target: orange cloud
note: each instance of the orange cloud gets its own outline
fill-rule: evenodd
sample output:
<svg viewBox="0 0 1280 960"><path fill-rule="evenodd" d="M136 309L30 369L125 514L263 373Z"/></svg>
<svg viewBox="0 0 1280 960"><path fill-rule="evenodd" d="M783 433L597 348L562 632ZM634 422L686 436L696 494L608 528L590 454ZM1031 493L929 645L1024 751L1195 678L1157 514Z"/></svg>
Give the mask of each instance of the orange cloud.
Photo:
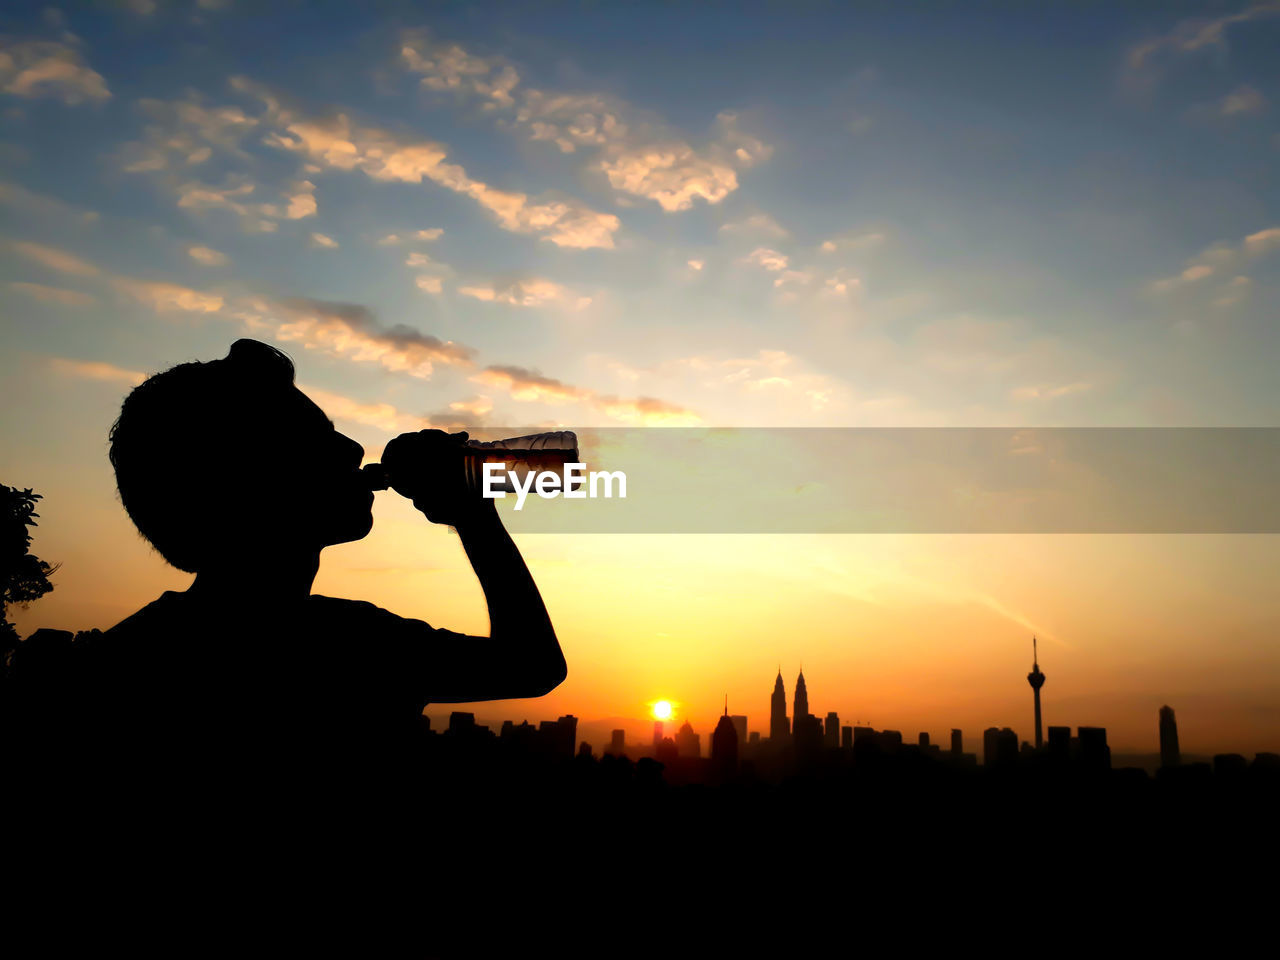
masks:
<svg viewBox="0 0 1280 960"><path fill-rule="evenodd" d="M93 380L111 382L124 382L136 386L140 384L146 379L146 375L140 372L124 369L105 362L91 361L79 361L58 357L50 357L49 362L50 369L61 375Z"/></svg>
<svg viewBox="0 0 1280 960"><path fill-rule="evenodd" d="M28 98L55 98L70 106L87 101L103 101L112 97L103 77L86 64L77 50L66 43L38 41L5 42L0 47L0 89L10 94Z"/></svg>
<svg viewBox="0 0 1280 960"><path fill-rule="evenodd" d="M67 306L86 306L97 302L93 296L81 292L46 286L39 284L24 282L10 282L10 288L44 302L58 303Z"/></svg>
<svg viewBox="0 0 1280 960"><path fill-rule="evenodd" d="M69 253L55 248L29 242L21 241L12 244L13 248L22 255L48 268L59 272L82 276L95 276L100 272L98 267Z"/></svg>
<svg viewBox="0 0 1280 960"><path fill-rule="evenodd" d="M221 311L224 301L222 296L203 292L167 282L148 282L116 277L113 281L118 289L137 300L150 306L158 312L180 311L202 313L215 313Z"/></svg>

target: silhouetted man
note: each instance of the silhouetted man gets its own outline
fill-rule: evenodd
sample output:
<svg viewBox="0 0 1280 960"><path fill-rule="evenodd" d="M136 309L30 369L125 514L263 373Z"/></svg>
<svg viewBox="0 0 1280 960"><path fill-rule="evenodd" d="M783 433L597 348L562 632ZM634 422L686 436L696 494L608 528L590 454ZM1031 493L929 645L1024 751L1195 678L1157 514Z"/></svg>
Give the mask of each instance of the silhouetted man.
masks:
<svg viewBox="0 0 1280 960"><path fill-rule="evenodd" d="M186 816L193 808L257 825L321 807L375 809L385 798L403 803L424 761L415 747L426 703L542 696L564 680L566 664L537 587L492 504L464 485L463 435L428 430L396 437L381 457L392 486L434 522L453 526L481 583L490 613L490 637L476 637L440 630L363 602L311 594L323 547L363 538L371 530L373 493L360 470L363 451L293 384L293 363L282 353L254 340L238 340L221 361L185 363L152 377L130 393L112 430L110 453L122 502L140 532L171 565L196 576L186 592L168 592L102 634L76 641L66 682L39 706L52 742L43 757L75 794L136 807L141 799L165 816Z"/></svg>

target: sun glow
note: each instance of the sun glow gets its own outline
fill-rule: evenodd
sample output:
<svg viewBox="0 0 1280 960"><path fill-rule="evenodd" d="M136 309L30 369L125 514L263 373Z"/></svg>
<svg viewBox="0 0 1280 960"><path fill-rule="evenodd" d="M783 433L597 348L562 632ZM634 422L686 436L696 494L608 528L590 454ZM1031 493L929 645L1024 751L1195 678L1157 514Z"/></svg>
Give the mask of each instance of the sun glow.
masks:
<svg viewBox="0 0 1280 960"><path fill-rule="evenodd" d="M655 719L664 721L671 718L673 711L672 704L666 700L658 700L651 706L652 714Z"/></svg>

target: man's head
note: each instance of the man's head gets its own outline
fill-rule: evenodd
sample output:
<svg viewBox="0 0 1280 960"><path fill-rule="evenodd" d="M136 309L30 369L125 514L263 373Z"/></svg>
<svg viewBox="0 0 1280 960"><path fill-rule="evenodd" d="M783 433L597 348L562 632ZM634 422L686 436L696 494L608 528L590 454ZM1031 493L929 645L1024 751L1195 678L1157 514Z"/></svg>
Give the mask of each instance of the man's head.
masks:
<svg viewBox="0 0 1280 960"><path fill-rule="evenodd" d="M189 573L245 555L317 550L323 546L362 538L372 526L372 494L359 472L363 448L337 431L328 417L293 384L294 364L283 353L255 340L236 340L225 359L180 364L147 380L129 394L110 433L110 454L122 503L138 528L169 563Z"/></svg>

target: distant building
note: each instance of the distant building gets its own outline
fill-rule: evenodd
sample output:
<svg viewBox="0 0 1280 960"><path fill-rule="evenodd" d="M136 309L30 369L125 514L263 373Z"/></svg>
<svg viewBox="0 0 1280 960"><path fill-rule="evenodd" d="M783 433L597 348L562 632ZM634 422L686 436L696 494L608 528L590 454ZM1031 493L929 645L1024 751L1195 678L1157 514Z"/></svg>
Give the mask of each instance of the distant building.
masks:
<svg viewBox="0 0 1280 960"><path fill-rule="evenodd" d="M1051 726L1047 728L1048 742L1048 755L1056 762L1065 763L1071 759L1071 728L1066 726Z"/></svg>
<svg viewBox="0 0 1280 960"><path fill-rule="evenodd" d="M852 749L853 743L853 726L843 726L841 729L841 749Z"/></svg>
<svg viewBox="0 0 1280 960"><path fill-rule="evenodd" d="M927 732L921 731L918 735L918 746L923 750L927 751L930 746L930 736Z"/></svg>
<svg viewBox="0 0 1280 960"><path fill-rule="evenodd" d="M1106 738L1106 729L1101 727L1077 727L1077 759L1082 767L1094 770L1104 770L1110 768L1110 753Z"/></svg>
<svg viewBox="0 0 1280 960"><path fill-rule="evenodd" d="M623 756L625 753L625 730L621 729L612 730L610 746L608 752L616 756Z"/></svg>
<svg viewBox="0 0 1280 960"><path fill-rule="evenodd" d="M953 756L959 756L963 754L963 739L962 730L953 728L950 732L950 751Z"/></svg>
<svg viewBox="0 0 1280 960"><path fill-rule="evenodd" d="M824 730L824 746L830 749L837 749L839 746L840 729L838 716L836 712L832 711L827 714Z"/></svg>
<svg viewBox="0 0 1280 960"><path fill-rule="evenodd" d="M701 756L700 734L695 733L690 723L686 720L679 730L675 739L678 756L696 758Z"/></svg>
<svg viewBox="0 0 1280 960"><path fill-rule="evenodd" d="M669 737L664 737L655 745L655 754L656 758L660 763L667 764L673 763L678 757L678 750L673 739Z"/></svg>
<svg viewBox="0 0 1280 960"><path fill-rule="evenodd" d="M653 737L653 745L656 750L661 744L664 738L663 722L660 720L655 721Z"/></svg>
<svg viewBox="0 0 1280 960"><path fill-rule="evenodd" d="M475 716L473 712L453 711L450 716L448 730L451 734L458 735L469 733L475 729Z"/></svg>
<svg viewBox="0 0 1280 960"><path fill-rule="evenodd" d="M770 739L778 743L784 742L788 739L790 731L787 715L784 683L780 670L779 670L771 697Z"/></svg>
<svg viewBox="0 0 1280 960"><path fill-rule="evenodd" d="M725 712L720 719L712 735L712 764L721 775L728 776L736 771L738 760L738 732L732 720L727 713L727 699Z"/></svg>
<svg viewBox="0 0 1280 960"><path fill-rule="evenodd" d="M1002 728L991 727L984 731L983 740L983 760L984 766L992 767L996 766L1016 763L1019 751L1019 743L1016 733L1008 727Z"/></svg>
<svg viewBox="0 0 1280 960"><path fill-rule="evenodd" d="M1174 710L1166 705L1159 709L1159 732L1161 759L1162 766L1167 767L1177 766L1180 762L1180 751L1176 719Z"/></svg>
<svg viewBox="0 0 1280 960"><path fill-rule="evenodd" d="M738 743L740 747L748 742L748 717L739 715L731 715L730 719L733 724L738 735Z"/></svg>

